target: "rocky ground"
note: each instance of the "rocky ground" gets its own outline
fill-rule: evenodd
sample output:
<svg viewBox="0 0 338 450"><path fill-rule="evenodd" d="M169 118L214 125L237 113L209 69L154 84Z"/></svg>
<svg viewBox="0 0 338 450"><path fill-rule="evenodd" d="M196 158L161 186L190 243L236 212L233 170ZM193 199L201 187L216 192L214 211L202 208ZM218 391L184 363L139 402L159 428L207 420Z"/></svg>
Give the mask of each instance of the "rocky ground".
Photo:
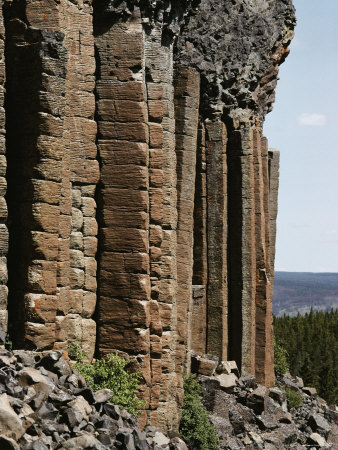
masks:
<svg viewBox="0 0 338 450"><path fill-rule="evenodd" d="M88 388L82 376L72 370L69 364L60 351L42 354L22 351L9 352L0 349L0 450L14 449L33 450L62 449L121 449L132 450L169 449L186 450L187 448L183 441L174 435L169 438L153 427L148 427L142 432L138 429L136 421L129 413L108 402L113 392L107 389L95 392Z"/></svg>
<svg viewBox="0 0 338 450"><path fill-rule="evenodd" d="M113 392L106 389L95 392L88 388L82 376L73 371L61 352L39 353L0 350L0 449L44 450L49 449L120 449L135 450L166 449L188 450L186 444L174 433L165 435L153 427L148 427L143 431L139 430L135 419L127 412L108 402ZM269 389L256 384L254 376L238 377L236 364L205 361L199 358L193 362L193 369L199 372L198 378L202 385L204 405L211 414L210 418L216 428L220 438L220 449L269 449L338 448L338 412L336 407L329 407L316 393L314 389L303 387L302 380L286 376L278 380L277 387ZM301 395L302 404L299 408L288 411L285 391L286 387Z"/></svg>
<svg viewBox="0 0 338 450"><path fill-rule="evenodd" d="M234 362L220 364L215 360L208 359L198 356L193 361L193 369L199 373L198 378L202 386L204 407L211 413L210 418L219 434L222 449L267 449L271 450L288 449L310 449L325 448L338 449L338 407L330 406L321 398L317 394L314 388L305 387L301 379L285 375L277 379L276 387L270 389L258 384L252 375L238 378L237 368ZM286 391L298 394L299 408L292 408L288 405Z"/></svg>

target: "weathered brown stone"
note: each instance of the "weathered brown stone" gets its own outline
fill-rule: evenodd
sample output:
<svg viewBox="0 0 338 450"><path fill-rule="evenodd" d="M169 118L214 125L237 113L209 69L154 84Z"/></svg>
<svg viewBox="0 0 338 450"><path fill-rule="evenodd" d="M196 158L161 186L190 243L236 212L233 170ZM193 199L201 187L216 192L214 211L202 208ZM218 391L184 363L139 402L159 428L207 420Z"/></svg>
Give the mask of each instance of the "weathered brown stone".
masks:
<svg viewBox="0 0 338 450"><path fill-rule="evenodd" d="M68 342L79 342L91 360L96 345L98 356L117 351L132 358L132 363L144 373L139 395L148 402L139 422L177 430L183 398L183 374L189 371L189 350L212 354L224 360L235 359L242 373L255 373L257 379L268 386L273 383L273 368L271 307L278 184L278 153L269 151L260 126L271 105L281 52L286 50L293 28L281 13L273 26L281 42L271 44L269 34L247 38L257 67L246 68L247 52L245 48L226 59L221 41L215 50L214 32L205 33L197 46L195 36L209 19L205 3L190 16L184 5L169 5L161 24L161 5L148 25L145 2L138 2L131 8L110 15L99 2L59 0L17 0L14 5L7 1L0 13L0 216L0 327L7 327L7 313L17 346L66 349ZM202 358L199 371L210 374L214 365ZM233 30L226 38L236 48L238 37ZM251 14L244 6L240 16L244 23ZM214 2L215 10L223 12L223 2ZM223 14L215 14L215 19L222 21ZM257 16L249 27L256 27Z"/></svg>

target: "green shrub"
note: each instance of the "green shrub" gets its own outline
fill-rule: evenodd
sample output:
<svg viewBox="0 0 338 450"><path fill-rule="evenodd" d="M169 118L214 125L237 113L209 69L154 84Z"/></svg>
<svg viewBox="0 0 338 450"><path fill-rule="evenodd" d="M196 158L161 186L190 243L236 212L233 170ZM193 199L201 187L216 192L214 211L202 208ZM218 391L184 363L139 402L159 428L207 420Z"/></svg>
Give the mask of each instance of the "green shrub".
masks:
<svg viewBox="0 0 338 450"><path fill-rule="evenodd" d="M285 392L286 393L288 409L290 410L299 408L303 403L303 399L301 393L298 392L290 388L286 387L282 388Z"/></svg>
<svg viewBox="0 0 338 450"><path fill-rule="evenodd" d="M85 353L83 351L80 345L76 342L70 342L72 343L68 343L67 350L68 348L68 354L70 359L79 362L77 363L82 363L88 355Z"/></svg>
<svg viewBox="0 0 338 450"><path fill-rule="evenodd" d="M203 450L217 450L219 447L219 440L214 426L210 423L207 412L201 402L201 387L193 376L185 377L184 386L184 399L180 429L181 435L188 445L191 448Z"/></svg>
<svg viewBox="0 0 338 450"><path fill-rule="evenodd" d="M277 339L274 339L274 361L275 373L278 375L282 375L289 371L288 356L288 354L286 350L280 343Z"/></svg>
<svg viewBox="0 0 338 450"><path fill-rule="evenodd" d="M75 346L69 351L74 352L72 356L77 356L77 362L74 367L85 379L90 388L94 391L105 389L110 389L115 393L109 401L125 409L134 416L140 415L140 410L146 406L145 402L137 397L137 391L142 377L139 372L129 372L127 369L129 362L116 354L108 354L105 359L97 360L93 363L84 362L84 356L81 349Z"/></svg>

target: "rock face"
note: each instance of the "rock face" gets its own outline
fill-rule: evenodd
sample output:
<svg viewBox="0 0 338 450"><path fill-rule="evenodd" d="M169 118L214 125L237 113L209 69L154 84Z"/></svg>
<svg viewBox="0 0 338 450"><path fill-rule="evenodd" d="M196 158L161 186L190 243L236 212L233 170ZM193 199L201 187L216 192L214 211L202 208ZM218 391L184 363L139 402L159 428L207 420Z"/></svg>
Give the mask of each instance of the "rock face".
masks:
<svg viewBox="0 0 338 450"><path fill-rule="evenodd" d="M269 150L262 131L264 116L272 107L279 66L287 55L295 21L291 0L189 0L181 1L95 0L5 0L0 15L0 92L0 327L8 329L16 348L64 349L71 340L80 343L89 358L116 351L129 356L144 375L142 394L148 405L139 423L176 429L183 397L183 373L190 370L190 350L236 362L242 375L255 374L258 381L268 386L274 383L271 310L278 182L278 151Z"/></svg>

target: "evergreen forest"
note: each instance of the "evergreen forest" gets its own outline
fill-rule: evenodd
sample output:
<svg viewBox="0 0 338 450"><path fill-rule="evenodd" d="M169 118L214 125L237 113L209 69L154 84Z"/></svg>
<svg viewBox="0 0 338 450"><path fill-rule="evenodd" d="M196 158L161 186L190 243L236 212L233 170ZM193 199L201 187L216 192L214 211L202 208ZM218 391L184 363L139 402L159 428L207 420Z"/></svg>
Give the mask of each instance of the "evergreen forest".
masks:
<svg viewBox="0 0 338 450"><path fill-rule="evenodd" d="M303 378L305 386L311 386L316 388L319 395L323 398L330 404L338 404L338 309L327 312L314 312L311 308L311 311L303 316L299 314L294 317L284 315L283 317L274 317L274 329L276 342L286 350L289 370L292 375Z"/></svg>

